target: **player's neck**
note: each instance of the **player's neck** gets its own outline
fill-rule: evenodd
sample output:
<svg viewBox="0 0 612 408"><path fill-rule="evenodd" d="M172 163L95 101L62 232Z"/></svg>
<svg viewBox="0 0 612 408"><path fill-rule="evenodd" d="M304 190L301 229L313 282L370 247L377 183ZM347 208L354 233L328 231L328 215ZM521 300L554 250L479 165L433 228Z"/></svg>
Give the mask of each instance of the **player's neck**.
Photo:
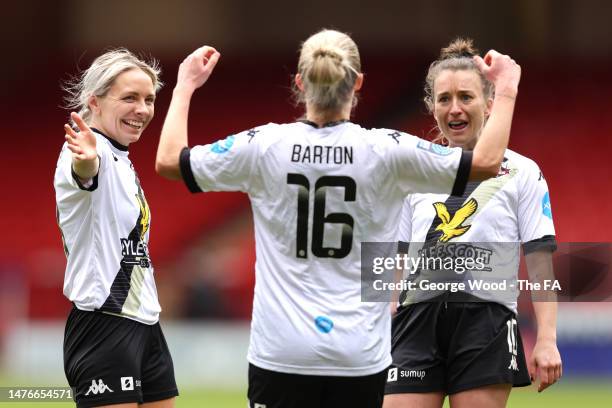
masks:
<svg viewBox="0 0 612 408"><path fill-rule="evenodd" d="M463 144L459 143L454 143L453 141L449 141L449 145L448 146L452 148L455 147L459 147L463 149L464 150L471 151L475 150L474 149L478 139L476 138L475 138Z"/></svg>
<svg viewBox="0 0 612 408"><path fill-rule="evenodd" d="M315 123L320 127L324 126L329 123L335 122L348 121L350 118L350 107L347 109L343 109L339 111L317 111L314 109L307 109L306 115L306 119L311 122Z"/></svg>

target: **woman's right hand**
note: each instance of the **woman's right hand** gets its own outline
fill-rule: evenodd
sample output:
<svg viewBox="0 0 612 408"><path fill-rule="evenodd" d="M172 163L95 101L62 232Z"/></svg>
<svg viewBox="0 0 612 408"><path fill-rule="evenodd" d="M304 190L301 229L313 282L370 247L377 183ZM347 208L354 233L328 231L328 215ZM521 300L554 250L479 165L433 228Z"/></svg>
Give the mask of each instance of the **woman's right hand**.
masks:
<svg viewBox="0 0 612 408"><path fill-rule="evenodd" d="M495 95L510 97L515 98L518 92L518 87L521 75L521 67L512 58L507 55L501 54L495 50L491 50L485 55L484 59L479 56L474 57L475 64L483 74L495 87Z"/></svg>
<svg viewBox="0 0 612 408"><path fill-rule="evenodd" d="M79 129L78 133L71 127L67 124L64 125L65 134L65 138L67 142L67 147L72 153L72 168L79 178L84 181L93 178L98 172L99 162L96 145L96 137L93 132L89 127L77 113L72 112L70 116Z"/></svg>
<svg viewBox="0 0 612 408"><path fill-rule="evenodd" d="M73 153L73 160L80 161L87 161L97 159L96 141L96 137L88 126L77 113L72 112L70 116L79 129L78 133L71 127L67 124L64 125L65 137L68 149Z"/></svg>
<svg viewBox="0 0 612 408"><path fill-rule="evenodd" d="M218 61L220 57L220 53L212 47L208 46L204 46L199 48L189 55L185 59L179 66L176 88L181 89L185 89L192 92L203 85L207 81Z"/></svg>

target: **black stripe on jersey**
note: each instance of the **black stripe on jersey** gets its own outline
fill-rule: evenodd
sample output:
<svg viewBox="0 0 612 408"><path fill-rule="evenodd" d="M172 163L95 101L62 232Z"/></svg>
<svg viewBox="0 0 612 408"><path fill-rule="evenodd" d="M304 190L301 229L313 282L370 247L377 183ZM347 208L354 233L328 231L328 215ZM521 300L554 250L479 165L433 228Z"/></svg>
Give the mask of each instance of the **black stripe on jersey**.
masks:
<svg viewBox="0 0 612 408"><path fill-rule="evenodd" d="M463 150L460 160L454 185L450 196L460 196L464 194L469 177L471 168L473 152Z"/></svg>
<svg viewBox="0 0 612 408"><path fill-rule="evenodd" d="M557 244L554 235L545 235L543 237L523 243L522 247L524 255L526 255L538 251L544 251L553 252L557 250Z"/></svg>
<svg viewBox="0 0 612 408"><path fill-rule="evenodd" d="M131 279L134 266L150 267L150 263L147 249L146 256L132 253L125 253L120 262L120 268L111 286L109 295L103 305L99 310L113 313L120 314L128 296L131 285ZM132 244L132 248L137 248L141 242L148 226L147 219L143 224L143 218L148 216L141 210L135 226L129 234L127 240ZM135 180L138 187L138 198L148 209L137 175Z"/></svg>
<svg viewBox="0 0 612 408"><path fill-rule="evenodd" d="M481 181L472 181L466 183L465 190L461 196L456 196L450 195L444 203L448 211L452 218L457 210L462 207L467 199L481 183ZM422 249L424 250L435 245L443 233L444 232L435 230L442 222L436 213L433 218L432 222L426 236ZM402 304L405 300L408 294L408 291L402 291L399 298L399 303ZM406 249L409 244L405 244ZM470 156L470 163L471 161L471 154ZM469 166L468 171L469 173Z"/></svg>
<svg viewBox="0 0 612 408"><path fill-rule="evenodd" d="M82 183L79 177L75 172L72 166L71 167L71 173L73 178L77 184L78 188L82 190L91 192L97 189L98 185L98 172L92 179L92 183L89 187L85 187ZM101 166L101 158L99 158L100 162L99 166L100 164Z"/></svg>
<svg viewBox="0 0 612 408"><path fill-rule="evenodd" d="M202 191L196 182L192 170L190 162L190 151L189 147L186 147L181 150L179 160L179 164L181 175L186 185L190 192L195 193L203 192Z"/></svg>

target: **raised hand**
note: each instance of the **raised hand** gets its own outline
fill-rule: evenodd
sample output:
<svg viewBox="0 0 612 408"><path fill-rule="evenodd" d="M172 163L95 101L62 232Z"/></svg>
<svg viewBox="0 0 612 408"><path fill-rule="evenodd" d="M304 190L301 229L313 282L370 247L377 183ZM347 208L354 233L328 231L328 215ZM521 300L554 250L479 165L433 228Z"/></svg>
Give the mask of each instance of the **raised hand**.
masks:
<svg viewBox="0 0 612 408"><path fill-rule="evenodd" d="M560 354L554 341L550 340L546 341L537 341L530 358L528 362L528 371L533 381L539 378L538 392L543 391L558 380L562 375L562 364Z"/></svg>
<svg viewBox="0 0 612 408"><path fill-rule="evenodd" d="M521 75L521 68L510 56L501 54L495 50L491 50L485 55L484 59L479 56L473 57L476 65L483 74L495 87L495 94L501 96L516 97Z"/></svg>
<svg viewBox="0 0 612 408"><path fill-rule="evenodd" d="M79 129L78 133L67 124L64 125L65 135L68 149L72 152L72 167L74 171L80 179L85 180L91 179L97 174L99 166L99 161L96 146L96 137L89 127L76 112L71 112L71 119L76 123Z"/></svg>
<svg viewBox="0 0 612 408"><path fill-rule="evenodd" d="M77 113L73 112L71 114L72 120L76 123L79 128L79 133L75 132L74 129L67 124L64 125L64 129L66 133L65 138L68 144L67 147L73 154L73 160L93 160L97 158L96 141L96 137L88 126Z"/></svg>
<svg viewBox="0 0 612 408"><path fill-rule="evenodd" d="M203 85L207 81L218 61L220 57L220 53L212 47L208 46L204 46L199 48L189 55L185 59L179 66L176 88L184 88L192 92Z"/></svg>

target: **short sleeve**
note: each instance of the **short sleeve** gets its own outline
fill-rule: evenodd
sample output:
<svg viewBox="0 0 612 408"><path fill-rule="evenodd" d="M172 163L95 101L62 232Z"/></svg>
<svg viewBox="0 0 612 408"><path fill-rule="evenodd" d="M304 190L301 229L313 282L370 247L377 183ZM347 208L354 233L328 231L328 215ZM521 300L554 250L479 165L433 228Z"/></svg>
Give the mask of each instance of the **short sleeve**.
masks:
<svg viewBox="0 0 612 408"><path fill-rule="evenodd" d="M181 173L184 181L191 192L212 191L238 191L249 192L250 180L254 175L259 157L259 146L258 141L261 136L258 130L253 129L228 137L214 143L183 150L181 153L180 162Z"/></svg>
<svg viewBox="0 0 612 408"><path fill-rule="evenodd" d="M472 154L459 148L450 148L429 142L404 133L397 132L396 145L388 142L384 154L391 172L397 178L397 186L403 194L418 193L441 193L455 195L462 195L466 187L471 166Z"/></svg>
<svg viewBox="0 0 612 408"><path fill-rule="evenodd" d="M74 171L72 165L72 155L64 143L64 145L57 163L54 184L68 190L72 189L87 192L91 192L96 190L98 186L98 181L99 175L102 170L102 166L106 163L106 159L104 158L106 150L98 143L98 148L99 166L98 173L87 183L84 185Z"/></svg>
<svg viewBox="0 0 612 408"><path fill-rule="evenodd" d="M552 250L556 249L555 235L550 198L547 183L538 167L527 168L523 182L520 186L518 208L518 218L520 237L523 244L524 253L528 253L543 249Z"/></svg>

